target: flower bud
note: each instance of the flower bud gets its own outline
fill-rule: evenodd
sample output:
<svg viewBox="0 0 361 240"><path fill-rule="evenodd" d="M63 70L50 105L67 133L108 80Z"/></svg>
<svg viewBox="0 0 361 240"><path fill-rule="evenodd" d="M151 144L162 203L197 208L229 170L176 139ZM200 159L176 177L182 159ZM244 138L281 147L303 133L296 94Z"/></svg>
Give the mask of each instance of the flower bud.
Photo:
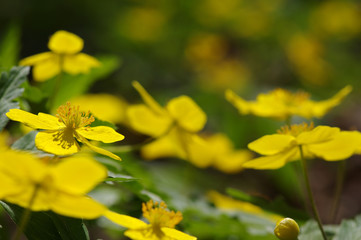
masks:
<svg viewBox="0 0 361 240"><path fill-rule="evenodd" d="M281 240L297 240L298 235L300 231L299 227L297 223L297 222L290 218L284 218L277 222L276 226L274 230L274 234Z"/></svg>

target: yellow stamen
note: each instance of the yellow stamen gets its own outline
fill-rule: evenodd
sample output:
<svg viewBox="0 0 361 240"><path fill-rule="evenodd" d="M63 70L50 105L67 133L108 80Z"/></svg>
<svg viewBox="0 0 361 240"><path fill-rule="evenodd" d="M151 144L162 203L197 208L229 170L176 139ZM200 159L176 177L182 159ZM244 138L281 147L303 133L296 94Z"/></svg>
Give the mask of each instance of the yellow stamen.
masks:
<svg viewBox="0 0 361 240"><path fill-rule="evenodd" d="M84 127L89 125L96 119L94 119L89 110L87 113L79 111L79 106L74 106L69 102L65 103L67 104L61 106L57 109L57 113L56 116L58 117L58 121L64 123L67 127L68 128L76 129L77 128Z"/></svg>
<svg viewBox="0 0 361 240"><path fill-rule="evenodd" d="M309 125L307 123L297 124L296 124L289 126L288 125L286 126L281 127L281 129L276 131L278 134L291 135L297 137L300 133L312 130L314 127L314 125L312 121Z"/></svg>
<svg viewBox="0 0 361 240"><path fill-rule="evenodd" d="M182 219L183 218L181 212L177 211L178 212L170 211L167 209L167 205L163 202L158 203L158 202L153 203L152 199L146 203L143 203L142 206L143 215L149 222L153 227L156 233L161 227L165 227L174 228Z"/></svg>

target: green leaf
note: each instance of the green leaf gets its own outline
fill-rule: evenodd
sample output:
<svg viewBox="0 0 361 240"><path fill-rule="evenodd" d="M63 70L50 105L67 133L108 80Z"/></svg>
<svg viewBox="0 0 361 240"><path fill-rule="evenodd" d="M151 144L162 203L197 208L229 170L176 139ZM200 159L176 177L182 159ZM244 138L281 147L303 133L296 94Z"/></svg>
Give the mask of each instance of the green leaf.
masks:
<svg viewBox="0 0 361 240"><path fill-rule="evenodd" d="M57 230L55 225L49 216L44 212L32 212L28 223L25 230L25 234L29 240L38 240L47 239L58 240L62 240ZM0 201L0 203L13 221L17 224L19 223L22 215L24 211L24 209L18 206Z"/></svg>
<svg viewBox="0 0 361 240"><path fill-rule="evenodd" d="M114 124L107 121L104 121L99 119L94 116L94 120L95 118L94 122L91 123L90 127L103 126L112 127L110 128L117 129L117 128Z"/></svg>
<svg viewBox="0 0 361 240"><path fill-rule="evenodd" d="M63 240L90 240L88 231L85 225L81 219L77 219L58 215L50 211L49 215L50 217L53 221L59 233Z"/></svg>
<svg viewBox="0 0 361 240"><path fill-rule="evenodd" d="M338 240L357 239L361 239L361 215L358 216L354 219L356 220L343 220L341 223L338 233L333 240Z"/></svg>
<svg viewBox="0 0 361 240"><path fill-rule="evenodd" d="M314 220L308 220L302 227L301 225L300 231L299 240L323 240L323 238L319 228L318 227L317 222ZM336 239L332 238L338 230L338 226L330 225L324 225L324 230L329 240L330 239L334 240ZM342 240L348 240L349 238L342 238ZM356 238L351 238L349 239L351 240L358 239Z"/></svg>
<svg viewBox="0 0 361 240"><path fill-rule="evenodd" d="M7 30L6 30L5 34L2 35L2 37L0 45L0 65L1 69L9 70L12 66L17 65L18 58L20 49L20 26L18 23L14 22L9 25Z"/></svg>
<svg viewBox="0 0 361 240"><path fill-rule="evenodd" d="M44 93L41 90L41 89L35 86L30 85L28 82L24 82L24 84L22 85L24 88L24 90L23 97L28 100L32 102L38 103L39 102L45 97L46 97Z"/></svg>
<svg viewBox="0 0 361 240"><path fill-rule="evenodd" d="M14 101L14 99L22 95L24 89L19 86L27 79L26 77L29 72L29 67L13 67L9 73L3 72L0 78L0 131L2 130L9 120L5 114L11 109L15 108L19 108L19 103Z"/></svg>
<svg viewBox="0 0 361 240"><path fill-rule="evenodd" d="M101 79L105 77L114 71L120 65L120 61L118 57L112 56L105 56L101 57L97 58L101 62L101 66L94 68L87 74L80 74L76 75L64 74L61 79L60 88L55 98L53 106L56 108L64 103L70 99L85 93L94 82ZM55 85L56 77L55 78L45 82L40 87L41 91L50 95L53 94Z"/></svg>
<svg viewBox="0 0 361 240"><path fill-rule="evenodd" d="M22 137L12 144L12 146L11 146L13 149L26 150L32 151L37 150L37 149L35 145L35 138L38 132L36 131L32 131Z"/></svg>
<svg viewBox="0 0 361 240"><path fill-rule="evenodd" d="M25 230L25 234L29 240L41 240L45 239L58 240L90 240L89 236L88 231L85 225L81 219L77 219L58 215L52 212L48 211L49 212L32 212L30 218L28 222ZM24 209L16 205L7 203L0 201L0 203L13 221L17 224L19 223L23 214Z"/></svg>

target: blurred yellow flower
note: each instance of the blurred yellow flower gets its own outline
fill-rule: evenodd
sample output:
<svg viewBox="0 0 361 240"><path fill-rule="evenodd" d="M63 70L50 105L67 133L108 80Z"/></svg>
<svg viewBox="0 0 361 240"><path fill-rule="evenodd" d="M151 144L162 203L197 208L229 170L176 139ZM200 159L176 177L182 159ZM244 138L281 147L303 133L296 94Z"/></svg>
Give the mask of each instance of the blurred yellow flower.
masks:
<svg viewBox="0 0 361 240"><path fill-rule="evenodd" d="M158 9L154 8L146 7L140 7L136 8L132 8L126 11L121 13L119 20L119 31L124 37L134 41L145 42L151 42L156 40L165 32L164 28L167 22L167 16L166 12L163 12Z"/></svg>
<svg viewBox="0 0 361 240"><path fill-rule="evenodd" d="M326 113L334 107L340 104L341 101L349 94L352 89L352 86L347 86L342 89L330 99L317 102L310 99L309 93L301 92L292 93L286 90L280 88L272 91L266 94L261 93L257 97L256 101L246 101L237 95L231 90L226 90L226 99L236 107L241 114L253 114L257 116L277 118L277 119L284 120L288 119L293 116L300 116L306 118L312 118L314 117L319 118L323 117Z"/></svg>
<svg viewBox="0 0 361 240"><path fill-rule="evenodd" d="M84 95L71 99L72 104L80 106L80 111L85 111L89 110L92 114L92 115L101 120L110 122L116 124L124 123L125 119L125 114L127 103L123 100L115 96L108 94L102 93L104 94L88 94Z"/></svg>
<svg viewBox="0 0 361 240"><path fill-rule="evenodd" d="M9 150L0 152L0 199L28 208L28 207L33 211L46 211L51 210L61 215L78 218L92 219L99 217L104 214L107 208L95 201L85 195L99 183L105 179L107 175L107 170L100 164L95 161L85 157L72 157L66 158L57 164L47 164L32 154L25 152Z"/></svg>
<svg viewBox="0 0 361 240"><path fill-rule="evenodd" d="M129 229L125 232L125 236L135 240L193 240L197 239L197 238L184 233L179 231L174 228L182 219L182 214L179 212L169 211L166 204L164 202L158 203L151 200L146 203L142 203L143 216L148 220L148 224L136 218L131 217L126 215L122 215L111 211L108 211L103 215L110 220Z"/></svg>
<svg viewBox="0 0 361 240"><path fill-rule="evenodd" d="M73 154L81 150L76 140L84 144L95 152L108 156L114 159L121 160L118 156L110 152L91 144L87 139L109 143L115 142L124 139L124 136L118 133L113 129L109 127L103 126L90 127L89 125L94 121L94 117L87 113L81 112L78 107L72 105L68 102L67 104L63 105L58 108L56 117L48 114L40 113L37 115L18 109L12 109L5 115L12 120L18 121L32 128L44 130L37 134L35 140L35 144L38 149L60 156Z"/></svg>
<svg viewBox="0 0 361 240"><path fill-rule="evenodd" d="M294 34L285 45L286 49L287 56L291 63L296 73L300 76L302 80L315 85L324 85L327 81L329 75L332 70L324 59L323 56L323 46L315 37L304 34Z"/></svg>
<svg viewBox="0 0 361 240"><path fill-rule="evenodd" d="M129 106L127 110L127 116L130 126L139 132L158 139L150 144L158 144L159 142L166 142L169 140L168 144L172 144L181 155L189 156L188 152L187 143L188 141L192 141L198 138L196 134L199 131L203 128L206 122L206 115L194 101L189 96L181 96L170 100L165 108L159 105L146 91L138 82L133 82L133 85L141 96L145 104L141 104Z"/></svg>
<svg viewBox="0 0 361 240"><path fill-rule="evenodd" d="M175 140L164 139L153 144L151 143L142 148L142 155L147 159L153 159L161 156L164 157L177 157L186 159L196 166L200 168L213 167L221 171L229 174L236 173L242 170L243 163L253 158L253 155L250 151L245 149L239 150L234 149L233 144L228 137L223 134L219 133L208 136L193 136L193 140L191 137L186 141L189 157L180 155L175 151L171 151L175 147L171 145Z"/></svg>
<svg viewBox="0 0 361 240"><path fill-rule="evenodd" d="M91 68L99 66L100 62L93 57L83 53L80 53L84 44L81 38L74 34L66 31L60 30L52 35L49 40L48 47L51 51L38 54L28 57L20 61L19 65L27 65L34 66L33 73L34 80L42 82L55 76L62 72L65 72L71 74L88 73Z"/></svg>
<svg viewBox="0 0 361 240"><path fill-rule="evenodd" d="M283 218L282 216L266 212L261 208L253 204L246 202L234 199L228 196L224 195L212 190L207 193L208 198L217 208L222 209L228 211L241 211L247 213L254 214L272 221L272 222L276 222Z"/></svg>
<svg viewBox="0 0 361 240"><path fill-rule="evenodd" d="M305 158L318 157L328 161L335 161L345 159L358 152L361 145L361 133L356 131L340 131L338 127L320 126L313 128L313 124L309 125L303 123L303 124L288 126L281 128L277 134L267 135L260 138L248 144L248 147L252 150L264 156L253 159L243 164L244 168L265 169L275 169L280 168L288 162L300 159L300 148L301 146Z"/></svg>
<svg viewBox="0 0 361 240"><path fill-rule="evenodd" d="M348 1L334 1L328 1L320 2L320 5L313 10L310 17L310 24L315 34L328 37L337 37L340 39L348 39L353 37L361 32L361 24L360 5L358 2Z"/></svg>

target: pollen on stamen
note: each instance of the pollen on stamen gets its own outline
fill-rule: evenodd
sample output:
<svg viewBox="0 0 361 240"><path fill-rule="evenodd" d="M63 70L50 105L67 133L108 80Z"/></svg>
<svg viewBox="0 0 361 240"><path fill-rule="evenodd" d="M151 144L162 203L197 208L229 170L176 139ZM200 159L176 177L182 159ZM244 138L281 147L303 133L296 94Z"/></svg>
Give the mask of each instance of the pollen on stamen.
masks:
<svg viewBox="0 0 361 240"><path fill-rule="evenodd" d="M181 212L177 211L178 212L171 211L167 209L167 205L163 202L158 203L158 202L153 203L152 199L146 203L143 203L142 206L143 215L149 222L149 223L153 225L153 227L165 227L174 228L183 218Z"/></svg>
<svg viewBox="0 0 361 240"><path fill-rule="evenodd" d="M63 123L69 128L73 128L73 129L90 125L95 119L94 118L91 114L90 111L86 112L83 112L79 110L79 106L74 106L73 104L72 106L70 102L68 102L65 104L60 106L57 110L56 118L57 117L58 117L58 121Z"/></svg>
<svg viewBox="0 0 361 240"><path fill-rule="evenodd" d="M277 133L280 134L296 136L298 136L300 133L312 130L314 128L314 124L312 121L309 125L306 123L296 124L289 126L288 125L286 126L281 127L281 129L277 130Z"/></svg>

